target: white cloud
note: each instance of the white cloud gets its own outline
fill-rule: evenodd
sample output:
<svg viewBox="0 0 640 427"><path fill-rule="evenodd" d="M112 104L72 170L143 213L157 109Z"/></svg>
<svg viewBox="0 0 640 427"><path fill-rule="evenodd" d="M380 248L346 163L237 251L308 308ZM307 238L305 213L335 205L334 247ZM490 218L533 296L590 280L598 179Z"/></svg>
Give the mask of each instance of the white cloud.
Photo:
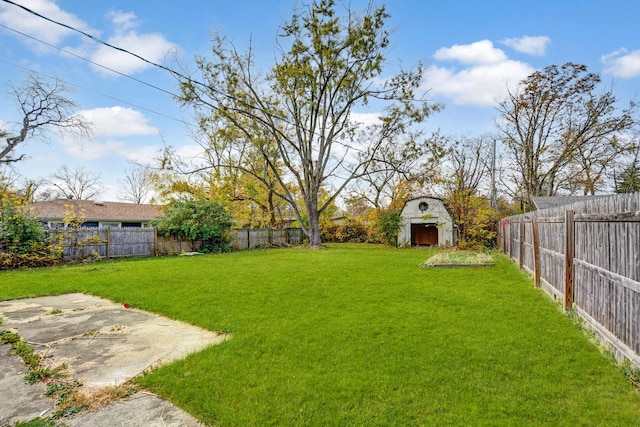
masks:
<svg viewBox="0 0 640 427"><path fill-rule="evenodd" d="M0 23L16 30L20 31L51 44L56 45L69 36L74 34L71 30L47 21L24 10L16 6L4 2L0 2ZM80 19L74 15L64 11L54 2L50 0L20 0L16 2L38 13L54 20L87 32L93 31ZM44 49L40 43L32 45L39 50Z"/></svg>
<svg viewBox="0 0 640 427"><path fill-rule="evenodd" d="M124 141L110 140L102 142L96 140L84 141L79 141L73 138L60 138L61 147L65 153L74 158L85 161L95 160L121 154L121 153L126 152Z"/></svg>
<svg viewBox="0 0 640 427"><path fill-rule="evenodd" d="M153 163L153 159L157 158L160 153L160 144L156 145L147 145L131 147L127 147L126 151L121 153L124 158L130 162L144 164Z"/></svg>
<svg viewBox="0 0 640 427"><path fill-rule="evenodd" d="M105 41L110 44L135 53L153 62L161 63L166 54L178 48L176 44L169 42L163 35L156 33L141 33L135 30L138 24L136 15L132 12L112 11L106 15L113 27L113 35ZM55 24L29 13L18 7L0 1L0 23L9 27L25 33L52 45L59 46L68 38L77 34L71 30ZM138 72L151 67L151 65L124 52L81 38L79 44L74 46L69 43L63 48L77 55L87 57L92 61L126 74ZM53 0L19 0L27 7L42 15L90 34L100 36L100 32L91 28L76 16L63 10ZM41 53L51 49L40 43L29 41L28 45ZM98 66L92 65L93 69L101 74L114 75L108 71Z"/></svg>
<svg viewBox="0 0 640 427"><path fill-rule="evenodd" d="M201 146L193 144L185 144L175 148L175 153L184 160L189 161L196 163L200 160L204 159L205 157L203 148Z"/></svg>
<svg viewBox="0 0 640 427"><path fill-rule="evenodd" d="M116 106L79 111L75 113L91 123L92 133L93 138L83 139L73 135L63 135L60 141L61 147L65 153L77 159L88 160L95 160L110 157L120 157L130 160L137 160L142 153L147 153L151 150L140 147L131 148L132 142L127 138L134 137L159 135L159 130L148 123L149 119L138 111L128 108Z"/></svg>
<svg viewBox="0 0 640 427"><path fill-rule="evenodd" d="M504 62L507 58L506 54L501 50L494 47L492 42L488 40L482 40L466 45L454 45L450 47L441 48L434 54L434 58L441 61L456 61L465 64L492 64Z"/></svg>
<svg viewBox="0 0 640 427"><path fill-rule="evenodd" d="M166 40L163 35L156 33L143 34L134 30L138 24L136 14L118 11L112 11L106 15L115 27L115 34L106 41L110 44L126 50L145 58L150 61L160 63L168 52L178 49L176 45ZM139 72L152 66L132 55L101 44L97 49L90 51L91 60L104 66L126 74ZM103 74L108 73L104 68L93 66L94 70Z"/></svg>
<svg viewBox="0 0 640 427"><path fill-rule="evenodd" d="M611 53L601 57L601 61L605 67L605 72L611 74L615 77L626 78L631 78L640 77L640 50L636 50L630 52L626 49L620 49Z"/></svg>
<svg viewBox="0 0 640 427"><path fill-rule="evenodd" d="M103 159L119 159L123 161L145 164L150 163L157 157L160 149L160 145L136 145L130 141L117 139L93 140L80 140L69 138L61 138L60 142L60 146L65 154L77 160L87 161L91 161Z"/></svg>
<svg viewBox="0 0 640 427"><path fill-rule="evenodd" d="M353 121L363 125L368 126L381 123L379 119L380 114L378 113L350 113L350 117Z"/></svg>
<svg viewBox="0 0 640 427"><path fill-rule="evenodd" d="M107 12L107 16L116 27L116 30L122 32L133 29L137 26L137 17L134 12L112 11L108 13Z"/></svg>
<svg viewBox="0 0 640 427"><path fill-rule="evenodd" d="M107 40L107 43L127 50L155 63L161 63L166 55L171 51L176 49L176 45L168 41L161 34L141 34L131 31L125 34L112 37ZM104 66L126 74L130 74L142 71L151 67L152 65L124 52L116 50L107 46L101 45L91 55L91 60ZM111 74L103 68L94 66L93 69L103 74Z"/></svg>
<svg viewBox="0 0 640 427"><path fill-rule="evenodd" d="M451 98L455 104L466 105L474 105L486 107L494 104L496 100L505 96L508 88L512 88L534 71L533 67L523 62L510 60L502 50L495 48L489 40L484 40L467 45L456 45L450 48L443 48L437 51L434 57L439 60L454 60L469 67L443 67L435 65L430 67L425 71L422 88L430 91L430 95L437 95Z"/></svg>
<svg viewBox="0 0 640 427"><path fill-rule="evenodd" d="M114 137L124 137L138 135L158 135L158 129L148 124L149 119L140 112L132 109L118 106L111 107L99 108L88 110L82 110L77 113L91 123L93 136L97 138Z"/></svg>
<svg viewBox="0 0 640 427"><path fill-rule="evenodd" d="M547 48L551 41L550 37L542 36L525 36L518 38L510 38L504 39L500 42L519 52L531 55L540 56L545 55Z"/></svg>

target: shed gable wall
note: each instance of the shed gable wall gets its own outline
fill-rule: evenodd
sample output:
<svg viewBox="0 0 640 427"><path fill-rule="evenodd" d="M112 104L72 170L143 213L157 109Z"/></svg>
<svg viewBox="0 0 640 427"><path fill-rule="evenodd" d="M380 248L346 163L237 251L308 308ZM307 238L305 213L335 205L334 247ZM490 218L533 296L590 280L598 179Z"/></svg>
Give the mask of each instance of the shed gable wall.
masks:
<svg viewBox="0 0 640 427"><path fill-rule="evenodd" d="M401 214L403 221L398 237L398 246L424 245L450 246L454 244L454 232L453 219L441 200L433 198L422 197L407 201L403 209Z"/></svg>

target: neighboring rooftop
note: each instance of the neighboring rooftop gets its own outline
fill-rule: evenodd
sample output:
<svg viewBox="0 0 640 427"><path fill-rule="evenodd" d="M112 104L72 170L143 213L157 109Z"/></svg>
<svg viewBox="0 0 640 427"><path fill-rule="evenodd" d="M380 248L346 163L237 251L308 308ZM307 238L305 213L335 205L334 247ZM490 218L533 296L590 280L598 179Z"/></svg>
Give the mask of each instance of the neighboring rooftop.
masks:
<svg viewBox="0 0 640 427"><path fill-rule="evenodd" d="M61 219L67 216L68 205L73 205L78 209L82 210L82 215L87 221L106 220L122 220L149 221L163 214L162 209L158 206L147 204L140 204L117 202L81 200L58 199L44 202L39 202L26 206L29 210L40 219Z"/></svg>
<svg viewBox="0 0 640 427"><path fill-rule="evenodd" d="M610 197L610 195L588 195L586 196L541 196L532 198L534 204L537 210L551 208L559 207L567 205L578 202L582 202L588 200L598 199L599 198Z"/></svg>

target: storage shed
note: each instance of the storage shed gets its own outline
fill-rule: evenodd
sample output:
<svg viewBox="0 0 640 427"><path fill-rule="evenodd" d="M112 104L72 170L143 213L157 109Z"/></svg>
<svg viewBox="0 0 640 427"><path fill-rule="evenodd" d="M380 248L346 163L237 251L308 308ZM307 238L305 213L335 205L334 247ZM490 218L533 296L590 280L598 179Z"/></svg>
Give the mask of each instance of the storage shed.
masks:
<svg viewBox="0 0 640 427"><path fill-rule="evenodd" d="M455 229L453 219L451 215L441 199L426 197L420 197L406 201L401 213L403 221L398 236L398 246L451 246L455 244Z"/></svg>

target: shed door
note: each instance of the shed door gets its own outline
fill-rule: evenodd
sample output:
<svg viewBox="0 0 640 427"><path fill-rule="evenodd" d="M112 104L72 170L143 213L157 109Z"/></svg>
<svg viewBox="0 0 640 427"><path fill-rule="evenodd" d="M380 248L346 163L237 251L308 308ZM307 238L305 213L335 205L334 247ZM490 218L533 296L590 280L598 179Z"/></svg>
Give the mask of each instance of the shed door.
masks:
<svg viewBox="0 0 640 427"><path fill-rule="evenodd" d="M411 245L438 245L438 229L435 225L431 224L411 224Z"/></svg>

